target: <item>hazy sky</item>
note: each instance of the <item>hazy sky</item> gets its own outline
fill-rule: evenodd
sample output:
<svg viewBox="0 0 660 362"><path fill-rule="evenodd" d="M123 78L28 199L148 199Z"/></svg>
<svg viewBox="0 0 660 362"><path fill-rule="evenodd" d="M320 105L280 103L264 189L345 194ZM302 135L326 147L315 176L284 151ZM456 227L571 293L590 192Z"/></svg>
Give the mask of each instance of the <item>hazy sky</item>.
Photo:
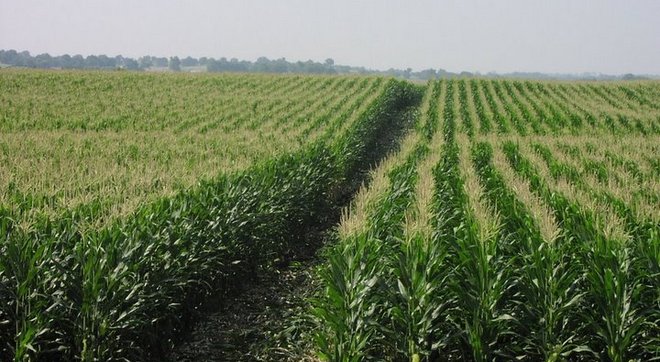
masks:
<svg viewBox="0 0 660 362"><path fill-rule="evenodd" d="M142 55L227 57L252 60L262 55L272 59L284 57L291 61L312 59L320 62L331 56L337 64L359 65L379 69L410 67L414 69L443 68L452 71L508 72L512 71L632 73L660 73L660 0L448 0L379 0L237 0L233 1L193 0L119 0L107 1L85 0L0 0L0 49L28 50L33 54L47 52L52 55L69 54L101 54L137 57Z"/></svg>

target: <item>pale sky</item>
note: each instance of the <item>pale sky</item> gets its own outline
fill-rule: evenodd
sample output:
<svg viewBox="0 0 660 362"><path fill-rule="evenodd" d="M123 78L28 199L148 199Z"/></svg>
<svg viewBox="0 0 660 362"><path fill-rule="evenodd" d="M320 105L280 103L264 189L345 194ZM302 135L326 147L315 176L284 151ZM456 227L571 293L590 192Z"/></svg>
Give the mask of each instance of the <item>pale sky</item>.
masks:
<svg viewBox="0 0 660 362"><path fill-rule="evenodd" d="M303 0L118 0L108 1L86 0L0 0L0 49L28 50L34 55L45 52L55 55L67 54L100 54L136 57L147 55L165 56L222 57L250 60L263 56L273 59L284 57L289 61L308 60L323 61L330 56L336 63L380 69L410 67L414 69L441 68L451 71L489 72L536 71L552 73L578 73L582 72L660 74L660 0L416 0L329 0L325 1Z"/></svg>

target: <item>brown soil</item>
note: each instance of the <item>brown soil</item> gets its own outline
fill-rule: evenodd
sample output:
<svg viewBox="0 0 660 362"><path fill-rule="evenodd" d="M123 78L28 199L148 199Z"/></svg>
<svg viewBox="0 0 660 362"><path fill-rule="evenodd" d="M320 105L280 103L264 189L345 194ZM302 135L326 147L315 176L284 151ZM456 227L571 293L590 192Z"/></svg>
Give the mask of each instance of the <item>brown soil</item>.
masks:
<svg viewBox="0 0 660 362"><path fill-rule="evenodd" d="M285 266L257 275L255 279L248 281L244 289L201 317L187 337L173 351L168 359L174 361L308 361L316 360L313 356L311 343L313 324L309 316L309 308L307 300L317 288L314 278L315 268L322 260L317 255L317 251L326 237L318 232L309 234L307 243ZM206 308L213 309L213 305Z"/></svg>

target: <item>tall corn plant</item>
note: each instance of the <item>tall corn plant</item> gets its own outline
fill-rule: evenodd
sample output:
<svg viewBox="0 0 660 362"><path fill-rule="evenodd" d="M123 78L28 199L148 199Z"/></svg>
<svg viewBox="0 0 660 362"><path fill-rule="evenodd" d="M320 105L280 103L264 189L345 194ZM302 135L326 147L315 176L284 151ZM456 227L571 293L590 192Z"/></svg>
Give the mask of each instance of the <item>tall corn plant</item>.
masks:
<svg viewBox="0 0 660 362"><path fill-rule="evenodd" d="M652 337L660 331L657 318L659 309L658 305L658 262L659 226L651 221L640 219L625 202L606 191L593 189L579 179L573 178L581 190L609 204L612 210L624 221L626 230L630 237L629 241L610 240L601 235L597 236L598 241L588 252L592 272L600 273L590 279L593 285L603 284L602 279L607 277L610 281L608 287L598 286L601 291L598 295L607 297L613 300L604 302L608 307L613 308L613 301L623 298L629 298L620 308L625 308L626 312L613 312L620 315L621 322L612 322L621 326L627 323L631 326L625 331L600 332L600 334L609 334L608 340L614 340L616 334L631 333L639 336L634 338L623 336L619 344L629 345L633 355L649 359L653 356L658 357L659 351L651 346L658 341ZM607 168L603 163L586 160L574 149L565 147L566 152L572 152L574 157L584 162L584 169L581 175L591 172L601 181L605 181L609 178ZM548 164L558 170L571 169L568 165L556 161L548 149L537 145L537 149L544 154L544 158ZM624 322L635 310L640 319L639 331L636 317L632 317L632 321ZM608 348L608 354L621 355L620 347ZM602 264L611 265L613 269L597 272ZM615 292L616 288L630 288L622 296L622 291ZM615 258L619 263L606 261ZM577 170L568 175L578 174ZM647 335L649 338L638 337ZM611 295L621 294L617 297ZM606 327L610 330L614 327Z"/></svg>
<svg viewBox="0 0 660 362"><path fill-rule="evenodd" d="M506 274L499 264L496 253L496 238L493 236L485 240L474 239L467 237L456 238L450 247L450 253L451 265L455 265L450 287L456 303L453 320L460 332L460 336L469 347L469 354L474 361L488 361L503 353L498 340L508 328L511 315L503 314L501 309L502 297L506 290ZM471 234L477 230L466 231Z"/></svg>
<svg viewBox="0 0 660 362"><path fill-rule="evenodd" d="M606 355L613 360L623 360L638 353L640 341L640 329L643 321L638 314L637 308L641 293L639 283L629 275L630 263L635 261L630 256L628 241L613 240L596 227L597 216L588 210L584 210L580 205L554 195L555 209L559 214L559 218L565 220L565 226L577 240L590 241L582 248L581 252L586 281L587 310L584 314L593 334L598 338L592 338L590 343L594 350ZM558 162L547 147L535 143L534 148L543 158L552 172L555 178L563 176L575 184L584 187L578 170L565 163Z"/></svg>
<svg viewBox="0 0 660 362"><path fill-rule="evenodd" d="M13 304L15 300L14 296L14 282L10 274L9 265L7 258L10 239L14 225L13 215L7 210L0 207L0 359L9 360L13 357L12 351L15 347L14 340L15 327Z"/></svg>
<svg viewBox="0 0 660 362"><path fill-rule="evenodd" d="M390 246L387 288L382 291L383 297L389 307L384 325L388 326L383 343L394 351L399 359L416 360L430 357L445 341L446 328L440 320L441 316L445 314L451 303L446 283L449 272L443 267L447 250L428 235L416 234L403 239L403 227L405 214L414 201L414 192L417 181L417 164L427 156L430 143L438 129L438 104L436 100L440 94L442 82L435 82L428 90L431 100L426 116L426 121L419 129L422 139L403 165L394 169L390 175L391 187L389 193L380 203L372 220L382 220L383 228L376 224L371 224L375 231L384 235Z"/></svg>
<svg viewBox="0 0 660 362"><path fill-rule="evenodd" d="M1 355L18 360L49 359L74 360L135 360L153 358L160 355L159 349L167 349L172 335L210 293L223 294L231 290L245 276L275 263L302 238L308 228L323 220L325 211L340 198L333 192L346 186L348 179L365 168L363 162L377 157L369 152L371 145L380 150L388 146L379 137L389 131L403 129L401 114L418 100L418 88L392 81L386 91L334 146L312 145L297 153L262 162L245 171L203 182L172 197L163 198L138 209L129 217L100 230L79 228L77 224L93 221L97 205L64 213L61 217L38 221L32 230L15 232L10 215L3 213L0 264L0 329Z"/></svg>
<svg viewBox="0 0 660 362"><path fill-rule="evenodd" d="M52 321L45 312L50 303L43 287L47 281L43 272L46 268L49 245L41 243L35 239L29 238L14 231L11 239L3 248L3 252L0 258L0 270L3 274L5 293L4 299L9 301L8 305L3 306L4 324L12 324L13 330L13 341L3 341L13 344L10 348L13 353L15 361L26 361L33 360L44 348L44 336L48 331ZM9 298L5 298L8 293Z"/></svg>
<svg viewBox="0 0 660 362"><path fill-rule="evenodd" d="M80 287L76 302L75 335L76 357L83 361L106 360L113 360L125 358L145 358L140 353L138 343L140 335L136 333L149 323L150 309L163 297L155 293L147 296L145 278L139 274L140 261L149 257L148 253L139 253L139 247L126 241L117 227L102 232L85 235L75 250L75 257L80 269Z"/></svg>
<svg viewBox="0 0 660 362"><path fill-rule="evenodd" d="M60 249L75 237L75 233L68 233L51 224L45 219L39 219L32 227L26 228L12 227L3 220L3 228L7 237L0 247L3 251L0 255L0 279L3 285L0 289L0 298L7 302L0 309L4 324L12 329L10 338L2 341L4 349L16 360L32 360L43 357L55 358L68 349L67 339L69 328L70 305L63 296L62 286L65 281L58 259L52 257L56 251Z"/></svg>
<svg viewBox="0 0 660 362"><path fill-rule="evenodd" d="M465 358L471 358L478 361L490 360L499 353L497 343L498 338L508 322L509 316L501 314L501 298L506 288L506 279L497 250L496 238L491 236L481 241L479 237L478 224L470 210L468 197L465 193L459 169L459 150L455 138L456 126L453 103L453 82L449 82L445 99L443 132L445 140L441 162L433 170L435 189L433 203L434 213L436 221L434 238L436 243L446 245L447 253L446 266L451 272L448 285L453 305L448 314L447 323L452 330L444 352L450 355L460 354Z"/></svg>
<svg viewBox="0 0 660 362"><path fill-rule="evenodd" d="M505 220L509 219L513 230L520 236L519 240L525 244L520 256L517 290L521 297L514 302L522 314L519 326L519 338L524 341L521 352L528 356L533 355L549 362L569 357L574 353L591 351L587 346L578 344L580 333L584 333L582 326L576 322L580 311L578 307L584 298L581 284L583 279L580 264L571 262L570 256L573 251L571 247L572 242L570 233L563 229L551 240L544 240L540 233L539 226L525 210L523 205L513 207L517 200L513 200L510 194L509 199L512 205L501 215ZM512 142L504 142L503 147L509 163L515 172L526 174L533 172L531 164L520 157L518 145Z"/></svg>
<svg viewBox="0 0 660 362"><path fill-rule="evenodd" d="M423 94L423 88L402 81L390 80L383 93L360 118L346 135L342 137L332 146L333 154L337 155L340 174L345 177L358 174L358 171L376 160L388 150L392 140L396 140L407 127L405 111L416 105L421 101Z"/></svg>
<svg viewBox="0 0 660 362"><path fill-rule="evenodd" d="M437 81L432 83L427 91L431 92L430 97L431 100L426 115L426 121L421 127L421 131L426 141L430 142L436 133L438 126L438 106L439 102L436 101L439 97L442 90L442 81Z"/></svg>
<svg viewBox="0 0 660 362"><path fill-rule="evenodd" d="M587 277L589 288L588 299L593 312L588 315L588 320L593 327L595 333L605 346L607 355L610 360L617 362L629 360L639 353L637 349L642 341L639 332L644 321L637 308L636 301L640 298L641 286L629 271L632 260L625 242L598 237L588 254Z"/></svg>
<svg viewBox="0 0 660 362"><path fill-rule="evenodd" d="M479 122L479 133L483 135L491 133L492 127L491 122L485 111L485 107L481 100L479 92L478 81L475 79L470 79L470 92L471 92L475 108L476 116Z"/></svg>
<svg viewBox="0 0 660 362"><path fill-rule="evenodd" d="M532 250L521 259L525 265L521 270L521 278L518 287L520 293L523 298L518 302L518 306L522 312L521 323L521 336L524 340L522 351L527 356L538 356L546 361L556 361L565 359L576 353L591 352L586 345L580 344L579 334L583 329L575 322L579 304L585 295L578 288L581 278L578 268L564 260L564 252L559 244L561 240L556 239L539 245L537 249Z"/></svg>
<svg viewBox="0 0 660 362"><path fill-rule="evenodd" d="M368 355L374 352L375 340L381 338L381 329L379 325L381 306L376 292L384 271L382 242L365 233L353 237L347 242L343 242L331 251L327 265L321 268L319 275L325 289L320 299L313 303L317 305L313 310L314 315L323 321L321 330L316 334L315 339L320 358L329 361L361 361Z"/></svg>
<svg viewBox="0 0 660 362"><path fill-rule="evenodd" d="M585 280L580 286L584 295L584 301L580 307L579 317L582 324L579 337L592 350L602 356L617 361L627 360L641 355L654 337L641 333L645 326L644 313L640 311L654 308L640 303L644 291L642 279L636 278L631 269L631 265L637 264L635 256L631 256L629 242L609 238L597 228L596 215L577 204L568 200L558 192L553 192L539 177L537 171L530 166L521 167L529 162L518 151L516 147L509 145L507 151L510 161L519 172L531 180L532 187L553 209L556 217L565 231L574 242L571 247L571 252L577 255L577 261ZM537 144L536 149L540 153L551 169L555 168L555 176L564 173L571 179L575 177L572 169L556 162L547 148Z"/></svg>
<svg viewBox="0 0 660 362"><path fill-rule="evenodd" d="M430 235L416 233L400 240L402 233L398 232L393 239L396 244L390 254L390 265L387 291L385 298L389 300L390 307L388 313L391 332L388 339L401 359L416 361L433 358L434 352L445 346L448 329L442 319L453 304L448 287L449 270L445 266L446 248ZM399 172L403 179L415 180L417 176L416 166L425 157L429 149L428 144L437 132L438 114L438 102L434 101L439 97L442 83L436 81L429 90L432 101L426 115L426 122L421 129L423 138L406 163L412 172L408 175L404 172ZM392 179L391 195L398 195L404 184L397 180L400 176ZM412 187L407 198L413 201ZM399 218L396 225L402 224L403 220ZM404 166L399 169L404 171L408 168ZM402 217L405 210L399 210ZM399 227L396 231L402 231Z"/></svg>
<svg viewBox="0 0 660 362"><path fill-rule="evenodd" d="M592 246L587 252L591 286L597 288L597 295L606 299L601 302L608 307L613 315L608 327L600 327L599 334L608 346L607 353L613 359L628 355L648 359L659 356L658 349L653 349L654 337L660 330L657 322L658 310L658 262L659 226L651 221L640 219L626 203L606 191L593 189L574 176L573 181L585 192L609 205L625 223L625 228L631 239L625 241L608 238L598 233ZM579 153L566 147L566 152L574 152L574 157L582 160L585 166L581 175L591 172L601 181L605 181L609 178L607 169L604 164L585 160ZM538 145L537 149L544 154L546 162L557 170L574 170L564 163L557 162L548 150ZM567 173L570 175L577 174L578 170ZM603 270L603 265L609 266L609 270ZM612 309L618 304L619 311ZM622 346L627 346L626 351L622 351Z"/></svg>
<svg viewBox="0 0 660 362"><path fill-rule="evenodd" d="M388 176L390 183L389 190L378 199L375 206L372 211L368 221L368 228L380 239L384 240L392 236L401 238L403 234L403 227L405 216L405 211L410 207L413 202L415 188L418 180L417 167L418 162L427 156L429 149L424 143L419 143L407 158L405 162L391 170Z"/></svg>
<svg viewBox="0 0 660 362"><path fill-rule="evenodd" d="M326 290L313 302L315 314L321 327L316 339L320 357L329 360L360 360L380 356L417 354L417 349L404 347L412 337L403 324L408 317L409 308L401 307L401 295L396 292L395 279L404 284L406 270L400 270L411 266L398 264L405 213L413 201L417 177L417 163L428 154L428 147L422 141L407 155L406 160L388 172L389 189L378 198L370 209L366 230L341 240L333 249L327 265L323 268L320 276ZM394 274L402 277L397 279Z"/></svg>
<svg viewBox="0 0 660 362"><path fill-rule="evenodd" d="M446 252L442 246L421 235L415 235L405 240L399 240L399 251L393 255L391 271L392 277L392 285L388 288L391 300L391 307L388 312L393 327L391 332L396 335L391 337L399 349L398 353L409 360L419 360L430 357L431 353L443 345L444 339L438 337L444 334L440 318L445 315L451 303L447 287L449 274L444 265Z"/></svg>
<svg viewBox="0 0 660 362"><path fill-rule="evenodd" d="M659 228L650 228L647 233L647 237L637 239L632 251L633 255L631 265L631 272L634 276L633 277L639 284L641 290L639 299L636 306L644 320L641 327L640 334L645 337L640 340L641 348L643 352L642 356L648 360L655 359L660 359L660 232Z"/></svg>
<svg viewBox="0 0 660 362"><path fill-rule="evenodd" d="M453 264L456 268L452 279L457 281L453 287L465 332L471 350L472 358L478 361L490 360L495 356L505 354L498 342L505 334L513 317L503 309L504 297L510 284L506 268L506 261L502 258L496 232L486 236L483 240L479 238L478 223L468 208L469 202L462 188L462 181L458 172L458 149L447 148L451 154L451 164L455 171L444 172L454 175L448 187L454 187L455 196L460 202L456 204L463 216L460 224L450 229L453 234L449 239ZM473 152L477 171L485 163L490 161L489 149L476 148Z"/></svg>
<svg viewBox="0 0 660 362"><path fill-rule="evenodd" d="M371 223L373 230L386 238L390 249L386 283L386 289L382 290L382 297L388 306L386 319L382 323L387 331L383 343L401 359L416 360L429 357L437 345L435 338L439 335L438 318L448 305L445 291L443 287L446 275L441 268L445 253L439 244L433 243L428 236L419 234L403 239L403 226L406 213L414 201L418 175L417 170L418 164L429 154L429 143L437 131L438 107L437 99L441 90L441 82L435 82L428 90L431 102L425 116L426 122L417 129L423 137L404 163L390 172L391 187L387 195L382 199L370 220L380 220L381 227L376 223Z"/></svg>
<svg viewBox="0 0 660 362"><path fill-rule="evenodd" d="M437 338L440 333L438 319L440 315L449 305L444 286L446 274L440 269L444 259L445 251L427 235L416 234L403 239L405 214L414 201L415 189L417 182L417 166L429 153L429 143L437 131L438 125L438 100L442 87L442 82L434 82L427 90L430 101L425 117L426 121L418 127L417 131L423 136L420 142L402 165L394 169L390 174L391 187L388 193L381 201L376 209L372 220L380 220L385 227L381 228L376 224L370 223L374 230L379 233L383 232L390 247L386 289L382 290L382 297L389 307L386 320L382 321L387 331L384 343L399 359L418 360L429 357L434 349L438 348Z"/></svg>

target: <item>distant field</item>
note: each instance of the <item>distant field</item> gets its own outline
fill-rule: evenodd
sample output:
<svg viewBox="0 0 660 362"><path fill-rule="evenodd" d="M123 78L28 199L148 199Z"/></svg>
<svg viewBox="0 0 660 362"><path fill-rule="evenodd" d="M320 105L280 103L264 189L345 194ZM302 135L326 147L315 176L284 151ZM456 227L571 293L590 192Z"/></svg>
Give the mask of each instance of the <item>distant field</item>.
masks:
<svg viewBox="0 0 660 362"><path fill-rule="evenodd" d="M0 72L0 203L29 213L44 212L51 214L88 204L96 204L98 216L109 217L127 214L137 206L156 197L169 195L198 181L245 168L259 161L287 152L293 152L305 145L337 139L383 89L385 81L375 78L245 75L192 75L95 72L37 71L16 70Z"/></svg>

